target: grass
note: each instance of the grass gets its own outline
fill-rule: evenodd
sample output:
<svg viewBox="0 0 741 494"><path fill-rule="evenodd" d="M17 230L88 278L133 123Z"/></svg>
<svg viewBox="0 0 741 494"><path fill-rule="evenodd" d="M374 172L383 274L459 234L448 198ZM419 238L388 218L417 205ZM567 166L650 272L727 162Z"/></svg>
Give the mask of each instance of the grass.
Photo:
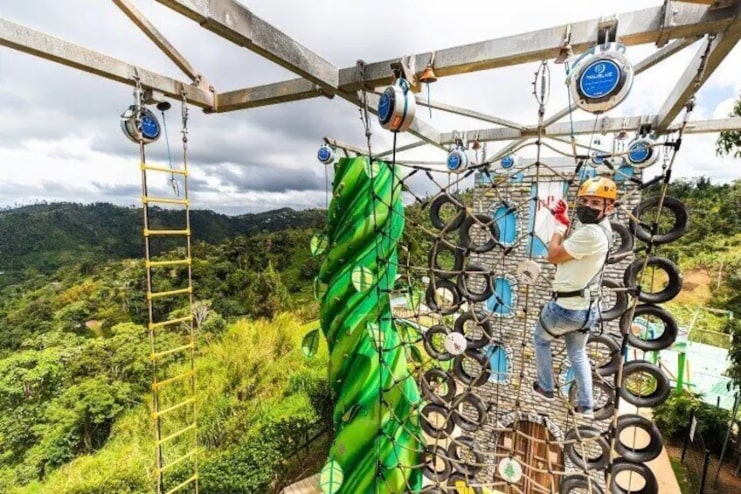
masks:
<svg viewBox="0 0 741 494"><path fill-rule="evenodd" d="M680 488L681 494L694 494L691 488L688 483L687 477L686 470L680 459L669 456L672 469L678 482Z"/></svg>

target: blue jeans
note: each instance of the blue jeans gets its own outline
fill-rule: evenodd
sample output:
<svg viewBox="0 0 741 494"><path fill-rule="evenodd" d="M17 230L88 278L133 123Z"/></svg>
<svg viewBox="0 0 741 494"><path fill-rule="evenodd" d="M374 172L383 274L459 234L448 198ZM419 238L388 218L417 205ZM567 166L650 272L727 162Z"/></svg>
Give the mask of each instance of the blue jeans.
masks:
<svg viewBox="0 0 741 494"><path fill-rule="evenodd" d="M597 320L596 303L591 310L573 310L562 308L552 299L542 309L541 316L550 331L556 335L564 337L567 354L573 370L578 390L578 403L582 408L593 409L592 384L592 374L590 364L586 352L586 344L588 337L588 332L578 330L591 327ZM554 391L552 363L551 343L554 337L544 330L539 320L535 327L534 338L538 383L541 389L545 391Z"/></svg>

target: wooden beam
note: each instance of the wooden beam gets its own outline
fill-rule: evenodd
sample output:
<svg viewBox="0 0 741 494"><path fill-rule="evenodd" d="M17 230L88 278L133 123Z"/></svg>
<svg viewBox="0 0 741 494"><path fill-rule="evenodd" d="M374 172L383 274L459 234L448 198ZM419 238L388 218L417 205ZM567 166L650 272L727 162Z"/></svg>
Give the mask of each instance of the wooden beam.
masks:
<svg viewBox="0 0 741 494"><path fill-rule="evenodd" d="M173 98L180 99L181 91L185 91L188 102L196 106L206 109L212 108L214 103L213 93L194 86L132 65L100 53L4 19L0 19L0 45L71 67L112 80L134 86L134 78L138 73L142 86L159 91Z"/></svg>

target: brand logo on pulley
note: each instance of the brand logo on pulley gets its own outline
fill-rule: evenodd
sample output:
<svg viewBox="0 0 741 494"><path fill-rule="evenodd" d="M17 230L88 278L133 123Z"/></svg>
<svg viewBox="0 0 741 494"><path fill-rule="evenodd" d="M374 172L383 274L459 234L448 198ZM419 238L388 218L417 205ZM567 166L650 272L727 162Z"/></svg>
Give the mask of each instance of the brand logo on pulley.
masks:
<svg viewBox="0 0 741 494"><path fill-rule="evenodd" d="M318 153L318 157L320 161L325 161L329 159L330 155L329 150L325 148L321 148Z"/></svg>
<svg viewBox="0 0 741 494"><path fill-rule="evenodd" d="M617 64L609 60L599 60L592 63L585 68L579 79L579 84L582 94L588 98L600 98L612 94L617 87L620 79L620 69Z"/></svg>
<svg viewBox="0 0 741 494"><path fill-rule="evenodd" d="M144 138L151 139L155 139L159 136L160 132L160 127L159 123L156 118L152 115L144 114L141 119L141 131Z"/></svg>
<svg viewBox="0 0 741 494"><path fill-rule="evenodd" d="M456 154L451 154L448 158L447 162L448 166L448 168L454 170L460 167L461 163L461 157Z"/></svg>
<svg viewBox="0 0 741 494"><path fill-rule="evenodd" d="M631 162L636 163L640 163L645 161L649 158L650 154L650 149L648 145L644 142L637 142L630 146L628 155Z"/></svg>
<svg viewBox="0 0 741 494"><path fill-rule="evenodd" d="M505 157L501 159L501 164L503 168L509 168L513 166L515 161L514 157L510 155Z"/></svg>
<svg viewBox="0 0 741 494"><path fill-rule="evenodd" d="M379 102L378 109L378 115L380 119L384 121L388 119L391 109L391 98L387 93L383 93L381 97Z"/></svg>

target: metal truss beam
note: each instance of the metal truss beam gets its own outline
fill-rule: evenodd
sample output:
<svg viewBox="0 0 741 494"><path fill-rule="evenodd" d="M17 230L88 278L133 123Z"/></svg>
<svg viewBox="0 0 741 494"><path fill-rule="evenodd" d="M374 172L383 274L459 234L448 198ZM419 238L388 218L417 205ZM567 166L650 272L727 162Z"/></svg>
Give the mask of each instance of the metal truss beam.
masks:
<svg viewBox="0 0 741 494"><path fill-rule="evenodd" d="M202 76L188 61L165 37L133 4L130 0L112 0L119 8L155 45L197 85L202 88L208 90L209 85Z"/></svg>
<svg viewBox="0 0 741 494"><path fill-rule="evenodd" d="M568 26L564 25L537 31L447 49L435 52L435 72L439 77L555 58L563 46L564 35ZM665 39L682 38L686 39L665 47L646 59L644 71L709 32L720 32L734 20L733 8L710 11L704 7L691 5L674 5L676 13L672 17L673 24L662 29L664 18L663 7L656 7L618 15L620 40L628 45L656 42L662 35ZM315 97L298 78L260 87L261 91L254 91L250 88L233 91L229 99L235 110ZM339 84L333 87L318 82L323 89L331 93L337 90L351 92L362 88L377 87L389 84L391 80L390 64L405 57L367 64L365 68L365 78L363 82L356 80L356 66L339 69ZM600 19L593 19L569 25L571 29L571 44L575 51L583 51L595 43ZM157 0L202 23L206 22L207 6L195 6L217 0ZM412 56L413 64L420 71L429 61L431 52ZM521 127L514 122L505 123L501 118L500 125L516 128ZM421 104L427 104L421 98L417 100ZM216 33L231 39L213 28ZM557 120L567 113L561 113ZM439 109L445 111L442 104Z"/></svg>
<svg viewBox="0 0 741 494"><path fill-rule="evenodd" d="M206 110L213 106L214 98L212 93L187 83L172 79L69 42L0 18L0 46L4 46L48 60L52 61L112 80L130 85L134 84L134 78L138 75L143 86L160 91L170 97L180 99L181 91L185 92L188 102Z"/></svg>
<svg viewBox="0 0 741 494"><path fill-rule="evenodd" d="M188 17L203 27L236 44L244 47L260 55L310 81L324 88L336 90L338 86L338 68L254 14L248 9L234 0L155 0L167 7Z"/></svg>
<svg viewBox="0 0 741 494"><path fill-rule="evenodd" d="M586 50L597 42L600 19L589 20L481 42L436 51L434 68L437 76L442 77L556 58L563 46L564 36L570 25L571 35L570 44L576 53ZM720 32L729 26L735 17L735 8L710 10L703 6L675 4L670 26L664 26L664 9L660 6L616 15L618 23L618 37L627 46L655 42L662 36L666 39L689 38L700 36L710 32ZM389 84L389 64L405 57L367 64L365 68L365 86L375 86ZM342 90L359 89L360 85L355 79L355 67L340 69L339 83ZM419 75L430 59L431 53L412 55L410 65L415 66Z"/></svg>
<svg viewBox="0 0 741 494"><path fill-rule="evenodd" d="M651 123L655 125L659 115L629 117L613 118L607 117L595 120L585 120L573 122L573 135L601 134L637 129L642 123ZM718 132L724 130L741 130L741 117L698 121L690 121L685 129L686 134ZM478 141L504 141L527 138L537 138L537 129L531 127L525 133L512 129L502 128L484 129L479 131ZM562 122L549 125L544 128L543 137L562 136L569 136L572 132L572 126L570 122ZM441 145L454 143L454 132L441 133ZM677 123L667 127L664 131L670 132L679 128L681 124Z"/></svg>
<svg viewBox="0 0 741 494"><path fill-rule="evenodd" d="M328 93L319 85L304 79L296 79L289 81L269 84L216 94L216 112L227 112L302 100L324 95L333 98L333 93Z"/></svg>
<svg viewBox="0 0 741 494"><path fill-rule="evenodd" d="M729 53L736 45L741 37L741 16L724 32L717 35L714 40L708 39L712 44L706 55L706 44L702 45L688 66L669 96L660 109L657 124L659 130L663 129L670 125L687 103L689 99L697 90L712 74Z"/></svg>

